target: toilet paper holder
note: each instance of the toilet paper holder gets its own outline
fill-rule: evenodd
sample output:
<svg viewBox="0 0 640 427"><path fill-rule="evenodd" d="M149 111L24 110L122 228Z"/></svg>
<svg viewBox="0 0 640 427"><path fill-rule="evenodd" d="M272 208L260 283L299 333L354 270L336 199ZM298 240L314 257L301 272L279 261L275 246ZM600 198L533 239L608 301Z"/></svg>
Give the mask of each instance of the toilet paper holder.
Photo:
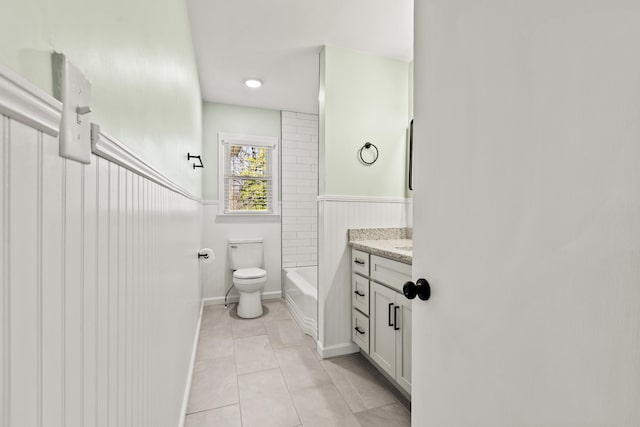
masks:
<svg viewBox="0 0 640 427"><path fill-rule="evenodd" d="M198 261L200 261L204 264L207 264L212 262L215 261L215 254L211 248L202 248L197 252L198 257Z"/></svg>

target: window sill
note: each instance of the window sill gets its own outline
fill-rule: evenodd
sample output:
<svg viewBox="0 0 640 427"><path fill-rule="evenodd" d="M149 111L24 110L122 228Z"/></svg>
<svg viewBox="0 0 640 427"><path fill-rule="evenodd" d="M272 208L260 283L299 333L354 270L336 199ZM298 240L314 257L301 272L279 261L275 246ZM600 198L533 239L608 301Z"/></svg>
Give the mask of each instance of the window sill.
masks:
<svg viewBox="0 0 640 427"><path fill-rule="evenodd" d="M279 222L281 217L279 213L269 214L247 214L243 213L241 214L217 214L215 217L215 222Z"/></svg>

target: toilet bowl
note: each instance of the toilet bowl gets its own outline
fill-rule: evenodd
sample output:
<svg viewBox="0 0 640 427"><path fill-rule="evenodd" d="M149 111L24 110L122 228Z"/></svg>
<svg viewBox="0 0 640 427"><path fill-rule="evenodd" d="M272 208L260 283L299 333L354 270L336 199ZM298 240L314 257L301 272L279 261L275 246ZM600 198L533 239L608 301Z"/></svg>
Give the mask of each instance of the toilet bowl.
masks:
<svg viewBox="0 0 640 427"><path fill-rule="evenodd" d="M261 316L263 312L261 300L263 290L266 283L267 273L263 268L263 243L261 239L233 239L229 241L229 252L230 266L233 271L233 284L240 296L237 311L238 316L244 318L253 318Z"/></svg>
<svg viewBox="0 0 640 427"><path fill-rule="evenodd" d="M260 268L246 268L237 270L233 274L233 282L235 287L240 294L240 298L237 309L238 316L244 318L254 318L263 315L263 310L261 300L261 295L266 282L266 271Z"/></svg>

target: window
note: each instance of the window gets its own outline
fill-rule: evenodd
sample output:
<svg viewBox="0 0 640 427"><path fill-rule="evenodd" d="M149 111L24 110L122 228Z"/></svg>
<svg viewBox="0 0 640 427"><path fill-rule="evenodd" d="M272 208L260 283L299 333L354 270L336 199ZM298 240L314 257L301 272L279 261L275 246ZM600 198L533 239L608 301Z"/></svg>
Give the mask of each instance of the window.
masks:
<svg viewBox="0 0 640 427"><path fill-rule="evenodd" d="M222 173L219 178L220 184L219 193L221 214L277 214L277 154L277 138L243 136L235 135L219 134L219 169Z"/></svg>

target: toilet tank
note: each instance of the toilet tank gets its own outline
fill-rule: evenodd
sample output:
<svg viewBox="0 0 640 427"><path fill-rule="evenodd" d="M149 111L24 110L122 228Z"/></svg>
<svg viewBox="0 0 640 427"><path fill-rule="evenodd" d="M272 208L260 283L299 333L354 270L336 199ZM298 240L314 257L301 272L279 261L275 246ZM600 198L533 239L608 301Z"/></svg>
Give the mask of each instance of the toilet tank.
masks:
<svg viewBox="0 0 640 427"><path fill-rule="evenodd" d="M259 268L263 267L263 241L259 237L254 239L230 239L228 245L230 267L232 270L236 270L244 268Z"/></svg>

